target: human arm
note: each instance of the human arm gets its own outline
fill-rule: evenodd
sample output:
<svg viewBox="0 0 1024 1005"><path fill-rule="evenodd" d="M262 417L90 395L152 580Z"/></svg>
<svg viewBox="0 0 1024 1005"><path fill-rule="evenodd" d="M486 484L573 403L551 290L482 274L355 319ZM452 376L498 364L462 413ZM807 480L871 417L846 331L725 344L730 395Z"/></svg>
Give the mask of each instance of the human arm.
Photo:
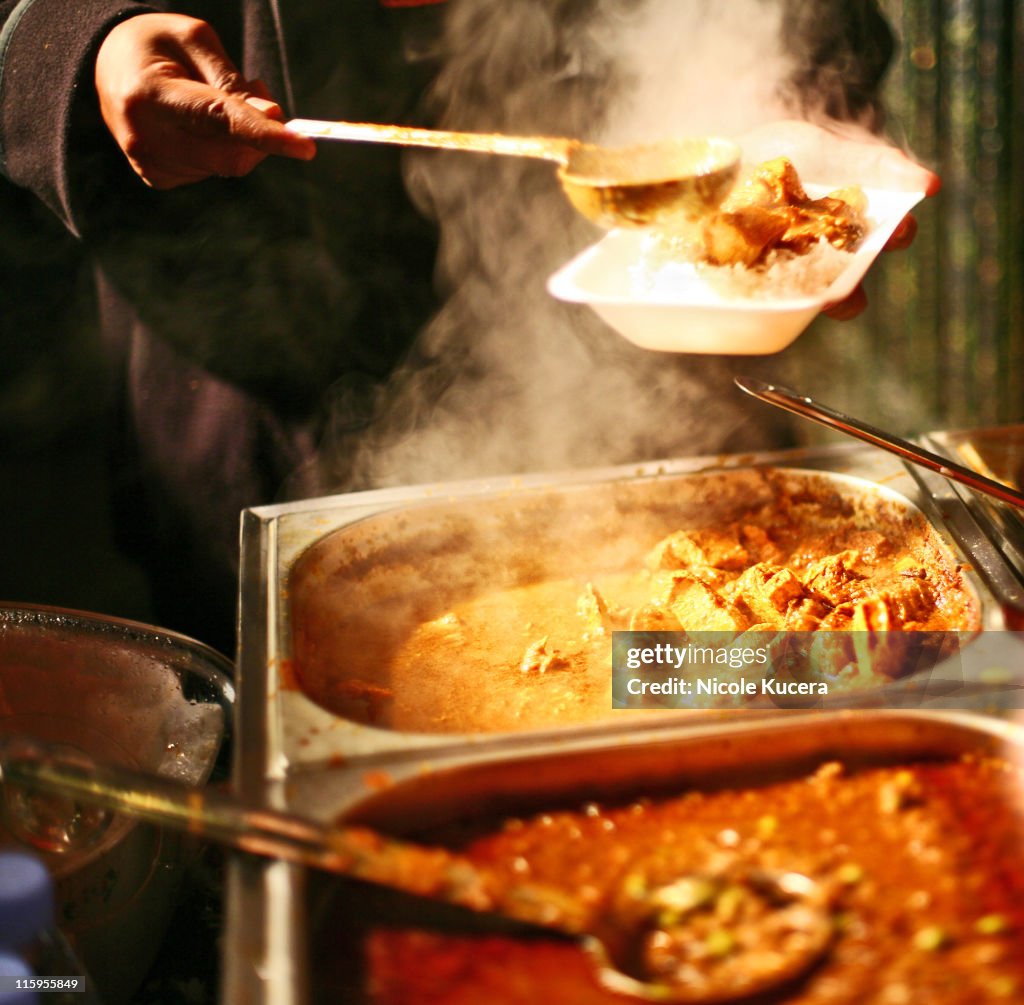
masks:
<svg viewBox="0 0 1024 1005"><path fill-rule="evenodd" d="M130 0L75 0L76 19L68 18L69 0L0 0L0 30L15 7L27 11L9 33L6 61L0 69L0 145L8 156L9 179L38 196L81 241L80 246L117 296L116 312L104 309L104 331L119 347L143 330L207 371L270 404L278 413L302 417L317 409L326 388L353 371L369 382L385 374L434 305L431 283L434 227L411 209L404 190L401 159L394 149L342 143L320 151L312 163L272 156L244 177L218 178L159 191L141 182L101 118L93 77L97 49L116 23L156 9ZM342 89L370 120L394 114L399 122L415 113L425 68L402 78L393 71L405 65L399 37L387 30L392 23L370 17L353 19L362 28L331 40L331 57L354 72ZM204 1L193 5L212 24L243 75L269 81L275 95L288 94L269 4ZM382 54L369 66L358 60L366 50ZM305 104L312 90L307 80L296 94ZM320 22L309 30L324 37Z"/></svg>
<svg viewBox="0 0 1024 1005"><path fill-rule="evenodd" d="M87 194L93 183L79 184L79 178L105 175L110 163L106 158L108 138L99 115L91 79L93 58L101 39L121 20L154 8L131 0L78 0L71 18L64 0L0 0L0 174L39 197L73 233L79 233Z"/></svg>

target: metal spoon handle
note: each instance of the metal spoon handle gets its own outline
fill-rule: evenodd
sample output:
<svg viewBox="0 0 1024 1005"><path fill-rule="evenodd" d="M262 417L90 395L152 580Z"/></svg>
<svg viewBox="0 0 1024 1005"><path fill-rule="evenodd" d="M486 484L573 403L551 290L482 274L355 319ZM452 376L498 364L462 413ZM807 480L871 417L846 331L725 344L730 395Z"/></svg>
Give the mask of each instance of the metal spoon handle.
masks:
<svg viewBox="0 0 1024 1005"><path fill-rule="evenodd" d="M385 124L306 119L293 119L286 123L288 129L315 139L328 139L448 149L504 155L537 158L565 164L576 141L561 137L517 136L427 129Z"/></svg>
<svg viewBox="0 0 1024 1005"><path fill-rule="evenodd" d="M751 378L737 378L733 380L739 388L756 398L893 453L912 463L926 468L978 491L1024 509L1024 494L998 481L991 479L938 454L844 414L786 388Z"/></svg>
<svg viewBox="0 0 1024 1005"><path fill-rule="evenodd" d="M586 931L587 913L574 898L541 884L501 882L488 870L449 850L393 839L371 829L353 826L329 826L287 813L247 805L232 796L209 789L194 788L118 766L94 764L89 758L53 752L48 745L18 738L0 741L0 772L9 824L28 838L32 833L27 821L11 820L10 792L14 785L98 806L136 818L180 830L235 849L356 878L478 911L496 912L517 921L571 933Z"/></svg>

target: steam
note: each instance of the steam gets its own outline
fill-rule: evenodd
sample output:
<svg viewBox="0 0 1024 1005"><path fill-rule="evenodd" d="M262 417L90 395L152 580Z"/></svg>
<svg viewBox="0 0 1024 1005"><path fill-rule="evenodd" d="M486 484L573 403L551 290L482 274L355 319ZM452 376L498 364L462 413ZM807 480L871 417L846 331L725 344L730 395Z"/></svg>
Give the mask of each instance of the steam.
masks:
<svg viewBox="0 0 1024 1005"><path fill-rule="evenodd" d="M569 207L550 164L506 158L419 151L408 155L408 188L419 206L438 220L442 237L436 273L447 303L419 338L415 351L385 388L359 391L359 410L376 416L368 430L353 434L348 421L351 397L339 389L332 426L323 445L328 490L408 484L523 471L554 470L786 445L782 419L741 399L730 382L737 372L784 376L782 359L759 360L658 354L634 348L583 307L558 303L545 290L546 277L601 235ZM759 0L457 0L449 5L443 66L430 97L438 125L457 129L565 135L614 144L692 133L736 133L774 118L824 114L843 105L842 95L801 92L793 81L807 77L808 56L793 53L793 11L829 6ZM802 35L813 38L823 26L808 21Z"/></svg>
<svg viewBox="0 0 1024 1005"><path fill-rule="evenodd" d="M683 135L737 135L761 123L798 114L782 92L782 85L793 74L793 56L782 51L783 5L762 0L732 0L728 3L686 0L650 0L633 16L605 29L608 51L619 51L627 88L613 101L610 117L601 139L610 145L624 145Z"/></svg>

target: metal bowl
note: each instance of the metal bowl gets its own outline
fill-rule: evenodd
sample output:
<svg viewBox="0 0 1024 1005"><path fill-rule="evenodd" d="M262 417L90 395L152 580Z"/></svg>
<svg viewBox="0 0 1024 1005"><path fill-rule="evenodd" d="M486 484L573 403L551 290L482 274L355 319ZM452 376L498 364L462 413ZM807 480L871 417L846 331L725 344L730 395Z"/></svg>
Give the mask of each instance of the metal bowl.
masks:
<svg viewBox="0 0 1024 1005"><path fill-rule="evenodd" d="M140 624L55 608L4 604L0 606L0 736L23 736L84 753L101 763L122 765L192 785L201 785L208 779L230 726L233 697L229 661L196 641ZM74 943L105 1001L126 1001L153 961L171 914L186 860L187 845L175 834L117 817L93 844L68 847L56 831L47 850L37 845L55 879L58 923ZM9 828L19 794L5 788L0 823L0 843L18 843Z"/></svg>

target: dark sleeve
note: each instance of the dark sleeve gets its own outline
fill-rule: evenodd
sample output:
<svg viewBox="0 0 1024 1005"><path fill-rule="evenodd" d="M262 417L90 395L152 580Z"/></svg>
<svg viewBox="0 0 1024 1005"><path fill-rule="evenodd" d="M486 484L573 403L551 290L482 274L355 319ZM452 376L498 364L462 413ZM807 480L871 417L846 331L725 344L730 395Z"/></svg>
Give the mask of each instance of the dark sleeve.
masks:
<svg viewBox="0 0 1024 1005"><path fill-rule="evenodd" d="M102 171L116 170L116 157L100 120L93 82L93 64L100 41L115 24L125 18L155 8L123 0L0 0L0 169L13 183L31 190L51 208L71 231L81 230L90 192L89 180Z"/></svg>

